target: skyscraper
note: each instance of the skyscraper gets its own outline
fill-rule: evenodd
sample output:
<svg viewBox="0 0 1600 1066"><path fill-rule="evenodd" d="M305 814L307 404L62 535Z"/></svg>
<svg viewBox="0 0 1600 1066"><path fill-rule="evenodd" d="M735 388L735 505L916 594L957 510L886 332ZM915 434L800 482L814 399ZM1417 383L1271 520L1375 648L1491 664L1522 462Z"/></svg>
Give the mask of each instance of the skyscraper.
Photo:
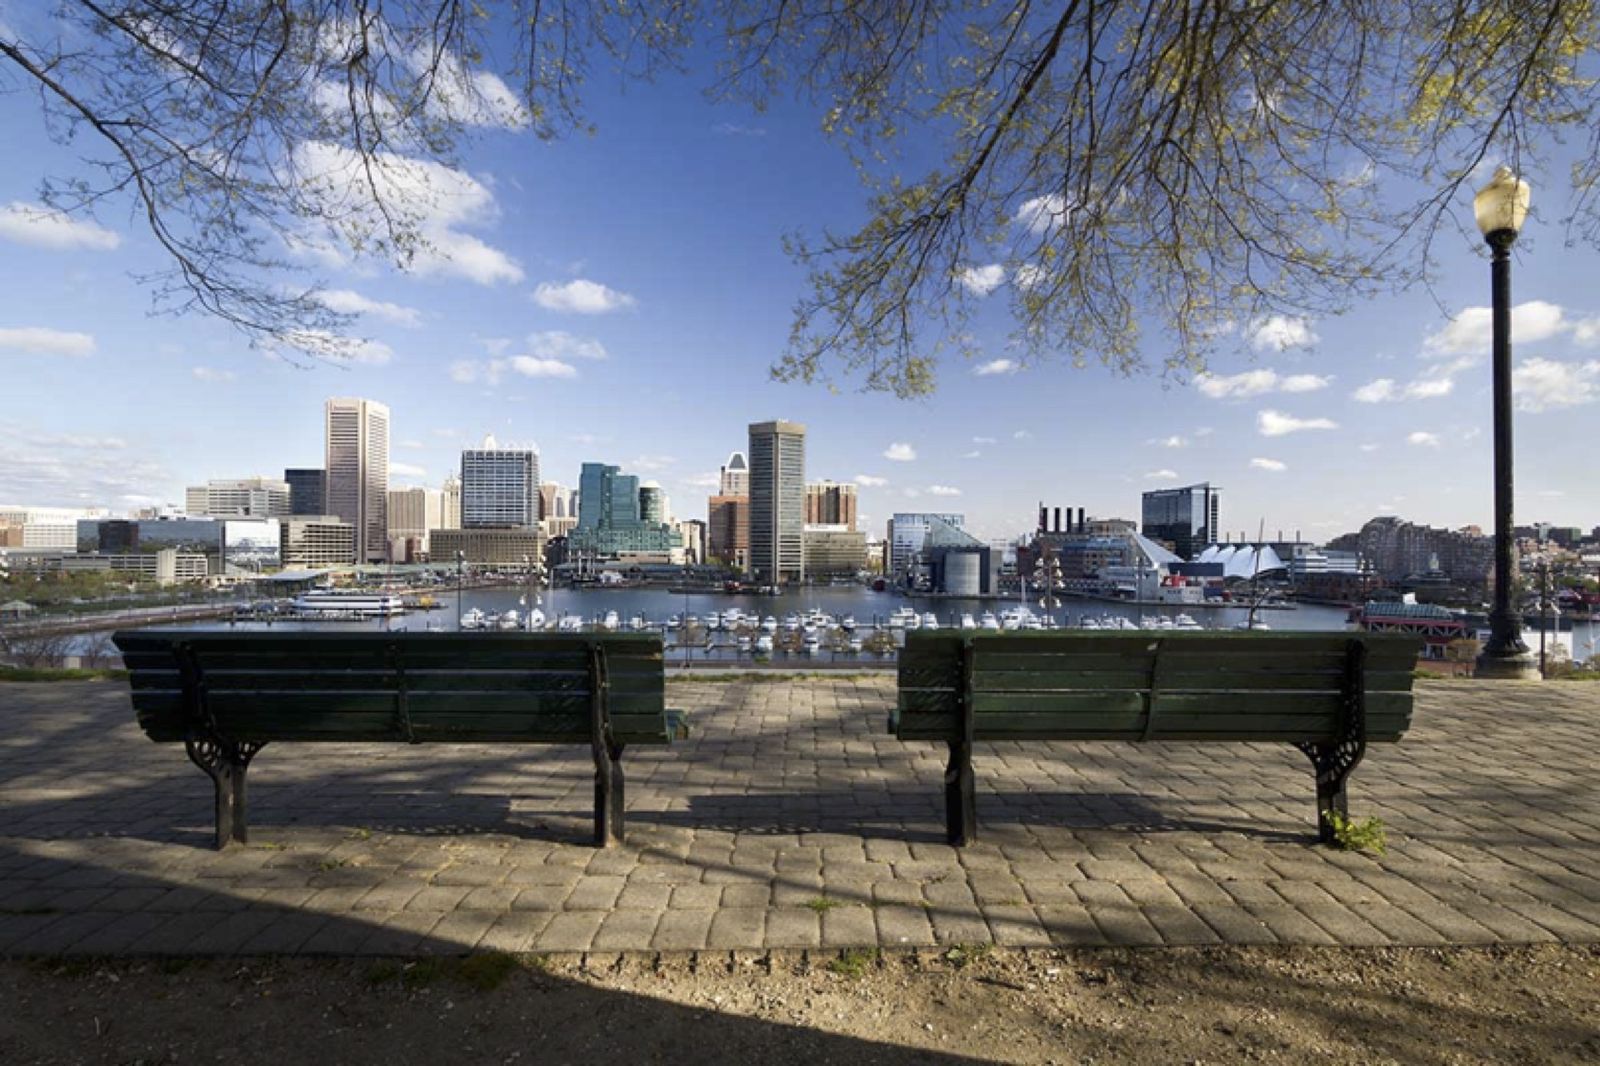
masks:
<svg viewBox="0 0 1600 1066"><path fill-rule="evenodd" d="M651 524L660 524L666 522L665 503L665 495L659 483L654 481L648 481L640 484L639 512L641 521Z"/></svg>
<svg viewBox="0 0 1600 1066"><path fill-rule="evenodd" d="M290 488L290 515L322 516L326 514L325 471L320 468L294 468L284 470L284 480Z"/></svg>
<svg viewBox="0 0 1600 1066"><path fill-rule="evenodd" d="M727 463L720 470L719 496L747 496L749 491L749 480L748 465L744 454L736 451L730 455Z"/></svg>
<svg viewBox="0 0 1600 1066"><path fill-rule="evenodd" d="M842 525L852 532L856 530L856 508L857 498L855 485L825 481L806 485L806 525Z"/></svg>
<svg viewBox="0 0 1600 1066"><path fill-rule="evenodd" d="M1145 492L1142 497L1141 533L1148 538L1172 544L1174 552L1186 560L1193 558L1218 537L1218 490L1207 482L1186 487Z"/></svg>
<svg viewBox="0 0 1600 1066"><path fill-rule="evenodd" d="M610 556L633 554L669 554L683 545L677 530L661 521L646 521L641 511L642 506L657 509L652 492L641 489L637 476L622 474L618 467L599 463L586 463L581 467L577 525L568 535L570 544L574 549Z"/></svg>
<svg viewBox="0 0 1600 1066"><path fill-rule="evenodd" d="M389 408L378 402L355 398L333 398L325 403L326 453L326 510L356 528L356 562L382 562L387 560L387 506L389 447Z"/></svg>
<svg viewBox="0 0 1600 1066"><path fill-rule="evenodd" d="M448 529L461 529L462 496L460 479L454 473L446 476L442 489L441 512L441 523L439 528Z"/></svg>
<svg viewBox="0 0 1600 1066"><path fill-rule="evenodd" d="M463 451L461 457L461 527L467 529L490 528L524 528L537 525L540 517L539 460L538 453L530 449L500 448L493 436L487 436L480 448Z"/></svg>
<svg viewBox="0 0 1600 1066"><path fill-rule="evenodd" d="M751 568L758 583L777 585L804 581L804 555L805 493L804 462L805 426L787 421L771 421L749 425L749 535Z"/></svg>

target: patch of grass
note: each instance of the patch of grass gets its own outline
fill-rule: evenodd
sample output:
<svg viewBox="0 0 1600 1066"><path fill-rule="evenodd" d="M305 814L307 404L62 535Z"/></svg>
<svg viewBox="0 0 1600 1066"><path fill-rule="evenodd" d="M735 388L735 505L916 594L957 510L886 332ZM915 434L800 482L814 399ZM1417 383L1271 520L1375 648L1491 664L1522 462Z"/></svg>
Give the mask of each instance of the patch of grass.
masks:
<svg viewBox="0 0 1600 1066"><path fill-rule="evenodd" d="M29 683L98 680L124 680L128 677L127 671L119 669L83 669L0 667L0 682L14 682Z"/></svg>
<svg viewBox="0 0 1600 1066"><path fill-rule="evenodd" d="M372 836L372 830L364 827L356 827L347 834L345 839L363 841L370 840Z"/></svg>
<svg viewBox="0 0 1600 1066"><path fill-rule="evenodd" d="M806 901L803 905L811 909L820 915L838 907L846 905L844 901L826 896L820 896Z"/></svg>
<svg viewBox="0 0 1600 1066"><path fill-rule="evenodd" d="M289 845L281 842L263 841L258 841L248 845L249 847L263 850L276 851L283 851L288 849Z"/></svg>
<svg viewBox="0 0 1600 1066"><path fill-rule="evenodd" d="M1381 819L1374 817L1356 821L1330 810L1324 814L1333 829L1336 844L1341 850L1367 852L1377 855L1384 855L1387 848L1386 829Z"/></svg>
<svg viewBox="0 0 1600 1066"><path fill-rule="evenodd" d="M943 953L943 959L956 969L960 969L988 955L992 949L992 945L985 943L976 944L961 944L953 945Z"/></svg>
<svg viewBox="0 0 1600 1066"><path fill-rule="evenodd" d="M408 991L419 991L445 980L482 992L490 992L498 988L525 965L514 956L496 951L459 958L430 958L404 963L388 960L372 963L364 973L363 979L368 986L375 988L397 983ZM541 960L531 964L542 969L545 964Z"/></svg>
<svg viewBox="0 0 1600 1066"><path fill-rule="evenodd" d="M856 948L845 950L827 963L827 971L843 976L855 978L863 976L870 968L876 964L880 956L879 948Z"/></svg>
<svg viewBox="0 0 1600 1066"><path fill-rule="evenodd" d="M322 860L318 865L321 870L325 872L342 868L351 865L351 860L347 859L340 859L328 858Z"/></svg>

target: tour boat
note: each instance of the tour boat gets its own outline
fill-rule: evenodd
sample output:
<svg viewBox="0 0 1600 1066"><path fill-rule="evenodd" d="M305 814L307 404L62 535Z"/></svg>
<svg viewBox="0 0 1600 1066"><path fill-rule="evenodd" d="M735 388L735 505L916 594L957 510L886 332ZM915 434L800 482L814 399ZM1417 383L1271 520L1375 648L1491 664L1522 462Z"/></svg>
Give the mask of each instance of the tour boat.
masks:
<svg viewBox="0 0 1600 1066"><path fill-rule="evenodd" d="M319 615L343 617L387 617L405 612L405 606L401 597L392 594L337 590L309 590L294 599L292 604L294 611L308 615Z"/></svg>

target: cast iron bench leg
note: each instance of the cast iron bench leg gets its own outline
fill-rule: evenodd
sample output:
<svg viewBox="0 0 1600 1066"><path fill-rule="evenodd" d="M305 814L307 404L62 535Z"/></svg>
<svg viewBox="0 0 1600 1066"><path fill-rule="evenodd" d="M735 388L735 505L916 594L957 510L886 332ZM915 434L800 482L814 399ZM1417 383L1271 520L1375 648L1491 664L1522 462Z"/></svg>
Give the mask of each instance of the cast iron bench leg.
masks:
<svg viewBox="0 0 1600 1066"><path fill-rule="evenodd" d="M186 749L191 760L212 778L215 795L215 849L222 850L235 841L242 844L248 842L247 815L247 774L250 762L264 745L259 743L237 743L212 739L196 740L186 741Z"/></svg>
<svg viewBox="0 0 1600 1066"><path fill-rule="evenodd" d="M1312 761L1315 773L1317 802L1318 839L1320 843L1334 843L1336 838L1329 814L1336 814L1341 818L1348 818L1347 781L1365 754L1365 742L1347 741L1326 744L1304 743L1297 745Z"/></svg>
<svg viewBox="0 0 1600 1066"><path fill-rule="evenodd" d="M604 752L596 751L595 796L595 844L601 848L623 843L624 838L625 782L621 761L625 744L608 745Z"/></svg>
<svg viewBox="0 0 1600 1066"><path fill-rule="evenodd" d="M950 756L945 775L945 794L948 844L959 847L967 845L976 839L975 781L971 755L972 749L971 743L966 741L949 741Z"/></svg>

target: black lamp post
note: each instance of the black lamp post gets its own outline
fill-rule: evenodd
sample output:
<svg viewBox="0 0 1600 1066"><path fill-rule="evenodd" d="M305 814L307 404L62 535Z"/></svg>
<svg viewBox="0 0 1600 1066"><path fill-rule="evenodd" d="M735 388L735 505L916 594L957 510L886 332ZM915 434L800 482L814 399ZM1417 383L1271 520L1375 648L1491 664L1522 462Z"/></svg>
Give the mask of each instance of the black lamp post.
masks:
<svg viewBox="0 0 1600 1066"><path fill-rule="evenodd" d="M1515 567L1513 533L1513 454L1511 372L1510 251L1528 211L1530 188L1503 165L1474 199L1476 221L1492 251L1494 493L1495 503L1495 597L1489 618L1491 635L1475 664L1475 677L1497 679L1536 679L1539 675L1537 662L1522 639L1520 619L1514 605Z"/></svg>
<svg viewBox="0 0 1600 1066"><path fill-rule="evenodd" d="M458 628L460 628L460 621L462 610L462 591L465 554L463 550L458 549L456 553L457 573L457 600L456 609L458 617Z"/></svg>

